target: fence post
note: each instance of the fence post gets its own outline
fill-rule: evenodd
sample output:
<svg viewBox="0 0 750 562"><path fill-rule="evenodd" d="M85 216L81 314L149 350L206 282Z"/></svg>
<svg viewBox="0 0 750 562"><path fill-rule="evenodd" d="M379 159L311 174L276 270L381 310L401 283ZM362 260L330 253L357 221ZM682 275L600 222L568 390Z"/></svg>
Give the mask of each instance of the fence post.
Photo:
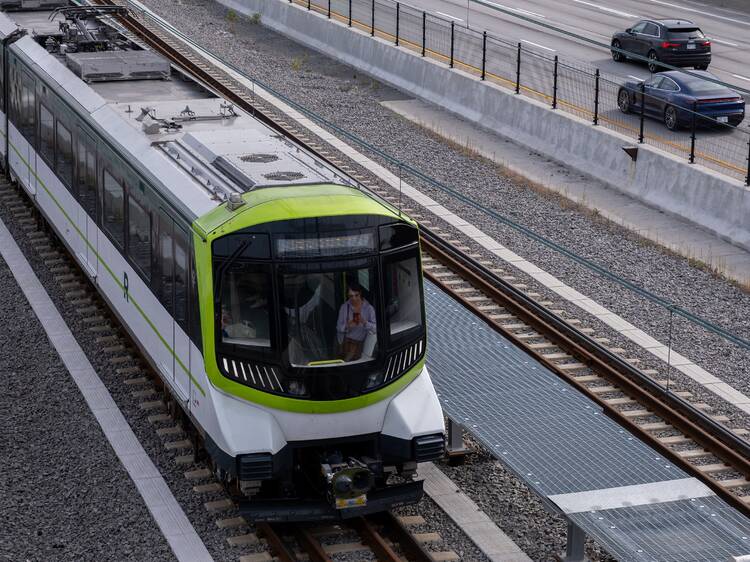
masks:
<svg viewBox="0 0 750 562"><path fill-rule="evenodd" d="M600 70L597 68L595 71L595 82L594 105L594 111L593 124L598 125L599 100L600 84Z"/></svg>
<svg viewBox="0 0 750 562"><path fill-rule="evenodd" d="M750 136L749 134L748 141L748 159L747 157L748 164L747 169L746 186L750 186Z"/></svg>
<svg viewBox="0 0 750 562"><path fill-rule="evenodd" d="M426 53L426 13L427 12L423 11L423 23L422 44L422 51L421 55L424 57Z"/></svg>
<svg viewBox="0 0 750 562"><path fill-rule="evenodd" d="M308 0L307 5L307 9L310 10L311 10L311 0Z"/></svg>
<svg viewBox="0 0 750 562"><path fill-rule="evenodd" d="M331 17L331 0L328 0L328 3L327 16L329 20Z"/></svg>
<svg viewBox="0 0 750 562"><path fill-rule="evenodd" d="M642 81L640 84L641 99L640 116L639 135L638 142L643 144L644 140L644 127L645 105L645 83Z"/></svg>
<svg viewBox="0 0 750 562"><path fill-rule="evenodd" d="M453 68L454 64L454 39L455 23L452 19L451 22L451 29L450 52L450 65L449 63L450 68Z"/></svg>
<svg viewBox="0 0 750 562"><path fill-rule="evenodd" d="M690 152L689 163L692 164L695 162L695 155L696 133L696 116L697 102L693 101L692 113L691 136L691 148Z"/></svg>
<svg viewBox="0 0 750 562"><path fill-rule="evenodd" d="M375 0L372 0L371 17L371 36L373 36L374 38L375 32Z"/></svg>
<svg viewBox="0 0 750 562"><path fill-rule="evenodd" d="M486 53L487 37L487 33L485 30L483 33L482 60L482 67L481 80L485 80L486 74Z"/></svg>
<svg viewBox="0 0 750 562"><path fill-rule="evenodd" d="M554 58L553 85L553 92L552 109L557 109L557 100L558 80L558 76L559 58L556 54Z"/></svg>
<svg viewBox="0 0 750 562"><path fill-rule="evenodd" d="M349 9L348 16L348 26L351 27L352 25L352 0L349 0L348 5Z"/></svg>
<svg viewBox="0 0 750 562"><path fill-rule="evenodd" d="M398 1L396 4L396 22L395 41L395 45L397 46L399 45L399 41L400 19L400 4Z"/></svg>
<svg viewBox="0 0 750 562"><path fill-rule="evenodd" d="M519 42L517 48L517 54L516 77L516 82L515 93L518 94L520 93L520 83L521 61L521 56L522 44L523 43Z"/></svg>

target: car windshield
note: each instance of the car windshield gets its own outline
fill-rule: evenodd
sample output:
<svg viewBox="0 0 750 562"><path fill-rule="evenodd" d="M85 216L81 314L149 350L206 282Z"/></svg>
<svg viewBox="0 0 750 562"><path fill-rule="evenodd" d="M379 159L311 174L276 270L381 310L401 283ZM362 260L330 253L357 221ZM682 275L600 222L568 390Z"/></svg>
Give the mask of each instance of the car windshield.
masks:
<svg viewBox="0 0 750 562"><path fill-rule="evenodd" d="M671 40L687 40L704 38L705 36L701 30L697 28L677 28L675 29L669 29L669 36Z"/></svg>
<svg viewBox="0 0 750 562"><path fill-rule="evenodd" d="M306 273L291 272L282 274L283 317L287 341L287 352L290 364L297 367L327 367L371 360L377 354L377 303L376 270L372 267L338 267L326 271Z"/></svg>

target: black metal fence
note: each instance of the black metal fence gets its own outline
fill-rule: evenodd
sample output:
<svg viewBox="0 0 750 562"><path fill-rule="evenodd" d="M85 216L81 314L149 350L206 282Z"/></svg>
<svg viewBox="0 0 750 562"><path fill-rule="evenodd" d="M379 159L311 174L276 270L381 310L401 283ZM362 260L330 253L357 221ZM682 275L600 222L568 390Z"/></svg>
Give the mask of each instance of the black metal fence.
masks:
<svg viewBox="0 0 750 562"><path fill-rule="evenodd" d="M690 108L677 109L680 130L670 130L663 123L650 119L642 107L648 108L657 102L638 86L631 91L631 103L627 109L618 105L623 88L621 80L614 76L608 76L586 63L563 59L551 52L546 52L491 36L402 3L389 0L288 0L363 31L444 63L448 66L512 89L516 93L547 103L554 109L564 111L603 127L614 130L637 141L656 146L692 163L699 163L720 173L742 180L750 187L750 131L710 119Z"/></svg>

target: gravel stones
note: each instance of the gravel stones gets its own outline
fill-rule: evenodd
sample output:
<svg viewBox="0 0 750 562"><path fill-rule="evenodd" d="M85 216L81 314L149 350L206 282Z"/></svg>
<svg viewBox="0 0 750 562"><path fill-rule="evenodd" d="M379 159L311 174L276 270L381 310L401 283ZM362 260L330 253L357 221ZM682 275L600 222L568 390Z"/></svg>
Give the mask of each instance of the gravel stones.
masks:
<svg viewBox="0 0 750 562"><path fill-rule="evenodd" d="M0 530L0 560L175 560L170 547L153 520L135 486L106 440L97 422L53 347L4 261L0 258L0 353L2 388L0 396L0 511L3 515Z"/></svg>

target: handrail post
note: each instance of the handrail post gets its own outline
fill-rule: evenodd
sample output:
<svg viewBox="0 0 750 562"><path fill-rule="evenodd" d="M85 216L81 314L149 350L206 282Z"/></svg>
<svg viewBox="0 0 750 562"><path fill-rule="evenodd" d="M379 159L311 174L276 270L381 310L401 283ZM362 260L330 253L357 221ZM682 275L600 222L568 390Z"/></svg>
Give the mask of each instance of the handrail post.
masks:
<svg viewBox="0 0 750 562"><path fill-rule="evenodd" d="M640 144L644 143L644 128L645 106L645 82L640 82L641 100L640 115L639 134L638 143Z"/></svg>
<svg viewBox="0 0 750 562"><path fill-rule="evenodd" d="M695 155L696 133L696 116L697 102L694 101L692 109L691 138L691 146L689 159L689 163L692 164L695 162Z"/></svg>
<svg viewBox="0 0 750 562"><path fill-rule="evenodd" d="M553 92L552 109L557 109L557 101L558 79L558 74L559 58L556 54L554 58L553 83Z"/></svg>
<svg viewBox="0 0 750 562"><path fill-rule="evenodd" d="M454 41L455 23L452 19L451 22L451 28L450 51L450 65L449 63L450 68L453 68L454 64Z"/></svg>
<svg viewBox="0 0 750 562"><path fill-rule="evenodd" d="M399 41L400 19L400 4L398 1L396 4L396 22L395 41L395 45L397 46L399 45Z"/></svg>
<svg viewBox="0 0 750 562"><path fill-rule="evenodd" d="M485 80L486 76L486 55L487 37L487 33L485 30L483 33L482 62L482 67L481 80Z"/></svg>
<svg viewBox="0 0 750 562"><path fill-rule="evenodd" d="M747 170L746 183L745 181L746 186L750 187L750 134L748 137L748 155L747 162L748 160Z"/></svg>
<svg viewBox="0 0 750 562"><path fill-rule="evenodd" d="M372 0L371 17L371 36L373 36L374 38L375 32L375 0Z"/></svg>
<svg viewBox="0 0 750 562"><path fill-rule="evenodd" d="M310 10L311 10L311 0L308 0L307 5L307 9Z"/></svg>
<svg viewBox="0 0 750 562"><path fill-rule="evenodd" d="M521 59L522 43L518 41L517 52L516 78L515 93L520 95L520 81L521 63Z"/></svg>
<svg viewBox="0 0 750 562"><path fill-rule="evenodd" d="M348 16L348 26L351 27L352 27L352 0L349 0L348 5L349 9Z"/></svg>
<svg viewBox="0 0 750 562"><path fill-rule="evenodd" d="M331 17L331 0L328 0L328 3L327 16L329 20Z"/></svg>
<svg viewBox="0 0 750 562"><path fill-rule="evenodd" d="M426 11L423 11L423 23L422 44L422 51L421 55L424 57L426 54Z"/></svg>
<svg viewBox="0 0 750 562"><path fill-rule="evenodd" d="M598 126L599 108L600 82L600 70L597 68L595 71L595 82L594 105L594 109L593 124Z"/></svg>

